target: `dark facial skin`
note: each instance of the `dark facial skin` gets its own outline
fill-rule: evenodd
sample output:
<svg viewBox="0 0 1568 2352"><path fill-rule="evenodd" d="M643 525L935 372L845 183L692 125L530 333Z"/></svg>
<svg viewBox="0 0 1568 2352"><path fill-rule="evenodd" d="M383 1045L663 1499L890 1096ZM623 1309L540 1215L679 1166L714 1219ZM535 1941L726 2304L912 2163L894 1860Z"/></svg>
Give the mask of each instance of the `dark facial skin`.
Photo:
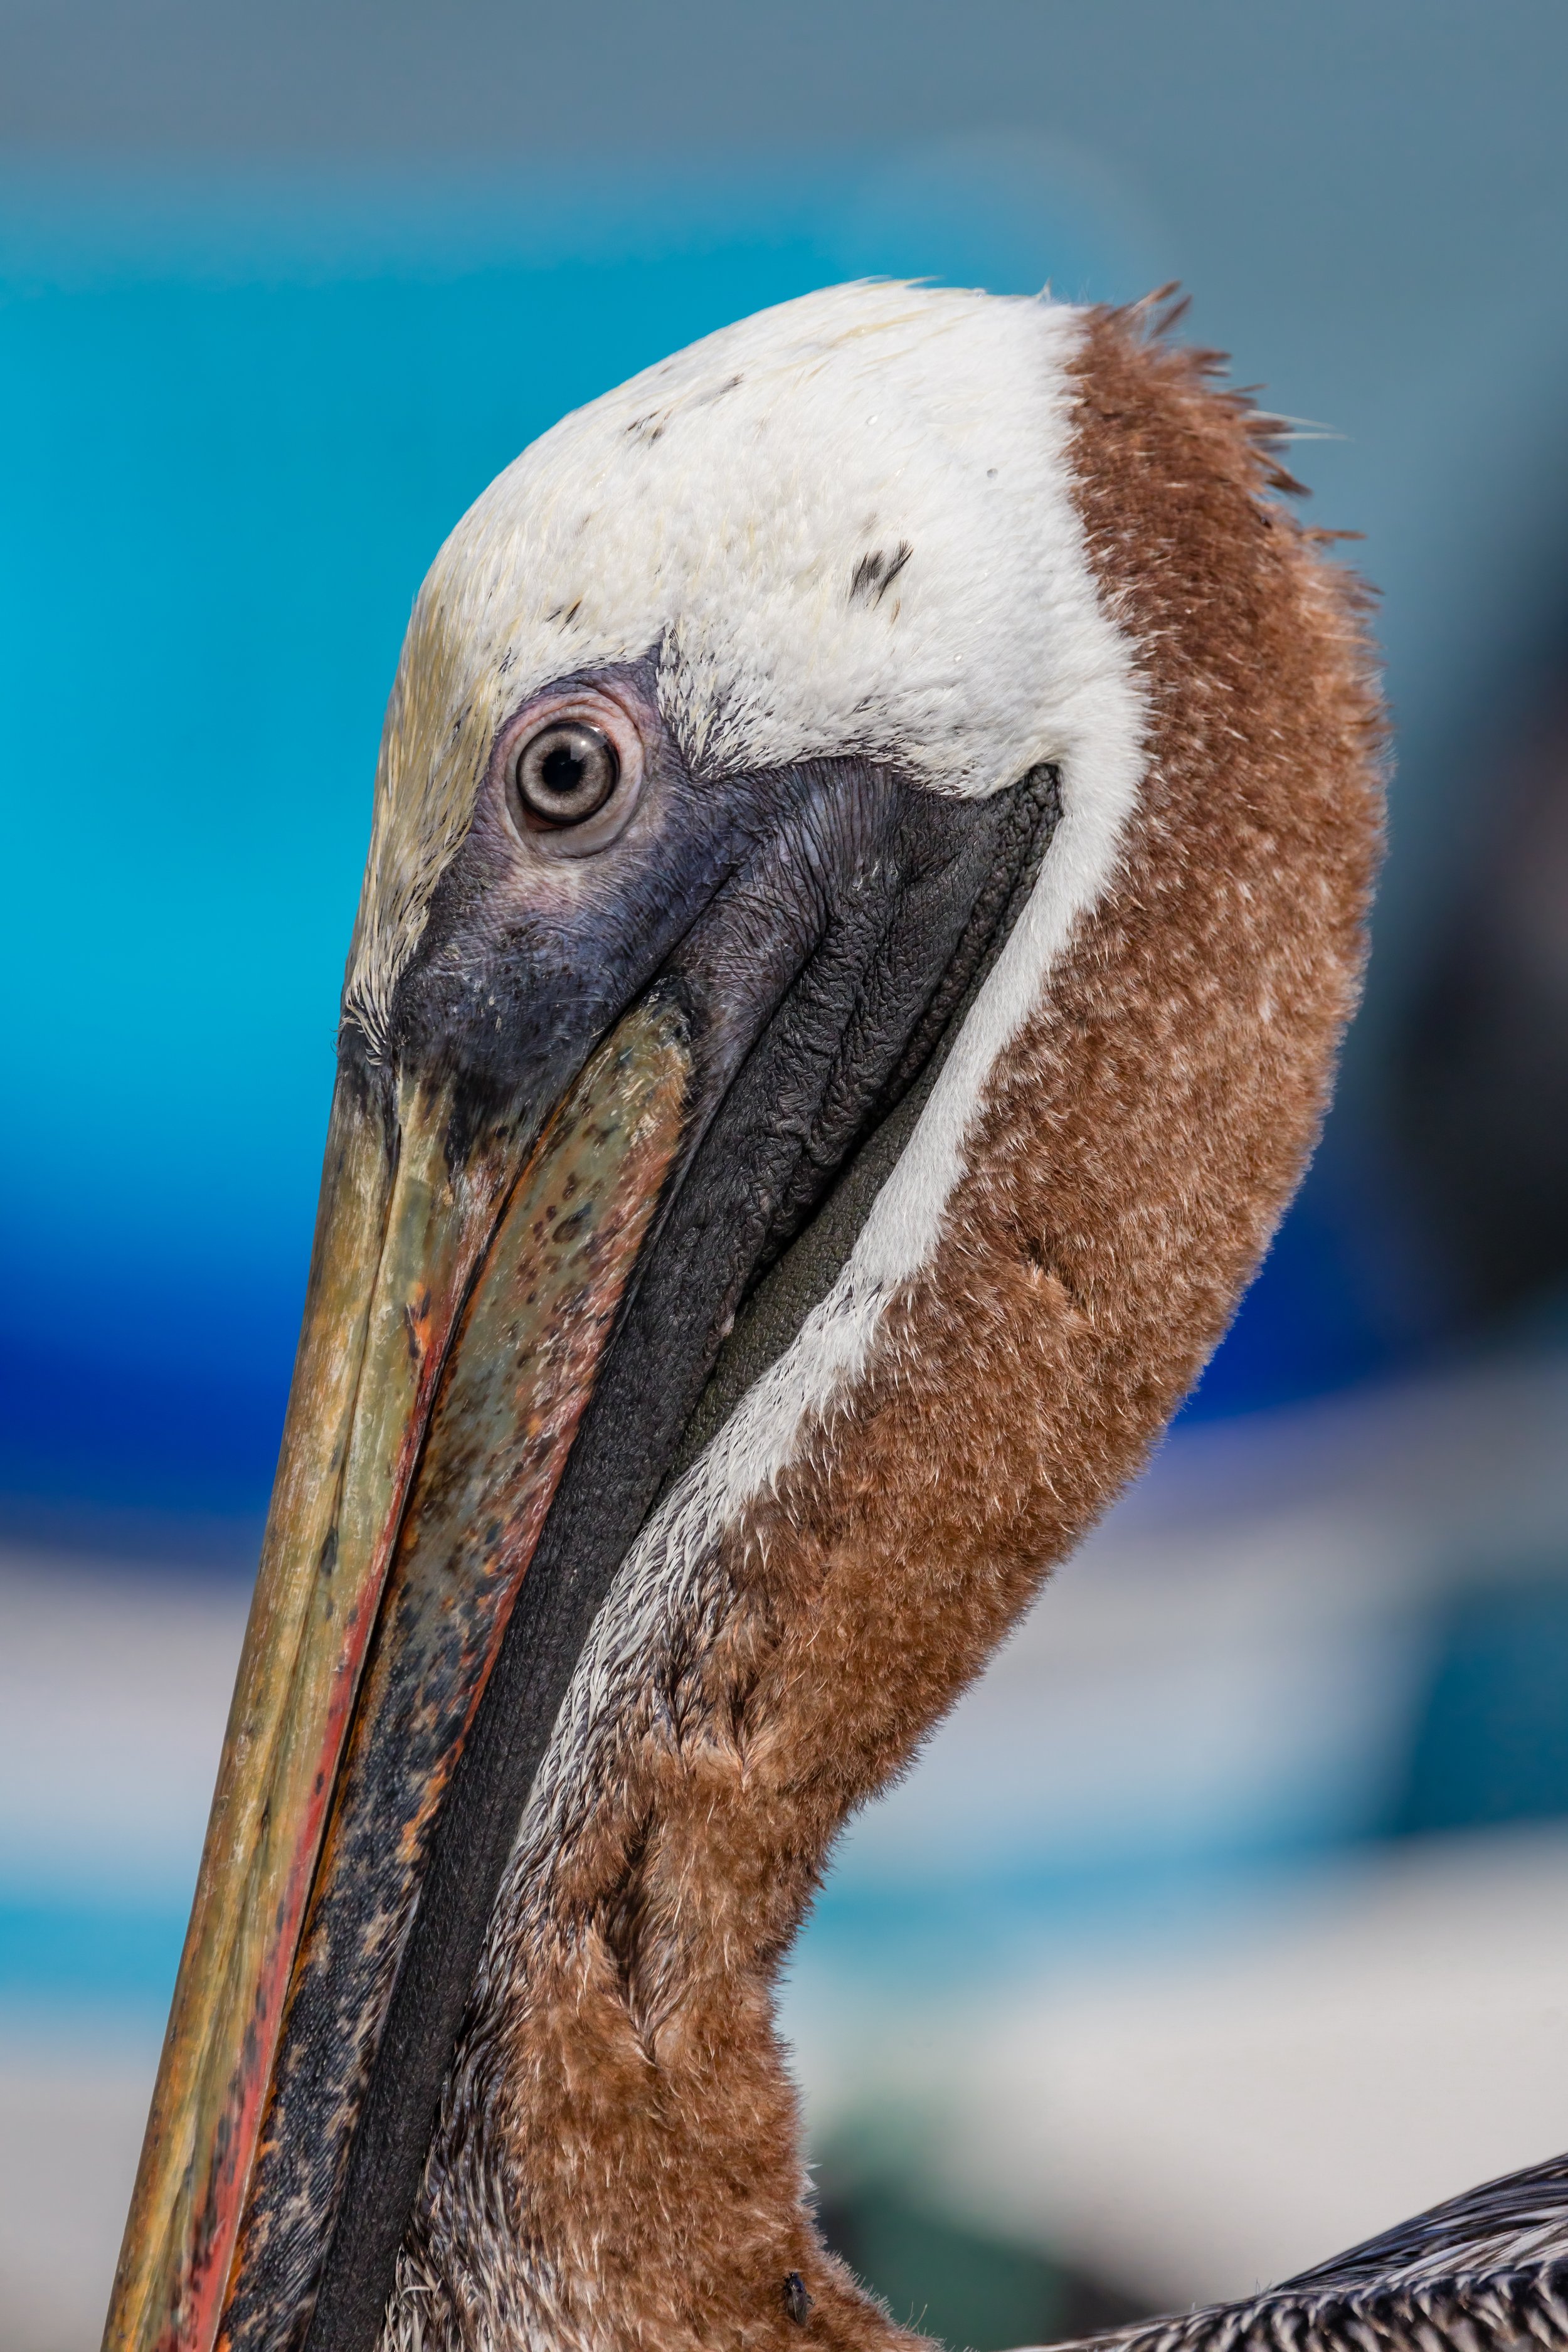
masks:
<svg viewBox="0 0 1568 2352"><path fill-rule="evenodd" d="M635 667L566 677L531 698L498 733L468 833L437 885L426 930L395 995L392 1049L402 1066L460 1078L476 1103L510 1104L521 1091L554 1097L597 1038L647 986L682 938L776 822L775 795L768 790L696 785L656 709L650 663ZM587 712L616 731L644 771L633 807L605 839L602 819L552 829L528 826L508 785L519 751L562 710Z"/></svg>
<svg viewBox="0 0 1568 2352"><path fill-rule="evenodd" d="M275 2115L267 2196L279 2219L232 2311L234 2345L342 2352L373 2347L489 1916L523 1805L594 1612L668 1475L738 1307L926 1065L1048 838L1056 799L1044 772L984 802L944 801L878 764L848 757L716 778L693 777L657 710L651 664L562 680L521 707L498 736L469 833L439 885L424 937L394 996L391 1057L404 1074L451 1084L455 1106L447 1149L458 1159L500 1122L526 1133L546 1118L600 1041L637 1001L657 993L682 1018L693 1061L682 1143L434 1832L430 1858L359 2114L342 2190L314 2175L323 2143L310 2105L325 2088L342 2109L350 2001L327 1984L279 2065L287 2090ZM574 827L534 827L517 793L518 751L563 711L572 723L603 723L641 786ZM383 1906L374 1841L353 1903L370 1918Z"/></svg>
<svg viewBox="0 0 1568 2352"><path fill-rule="evenodd" d="M877 999L920 990L919 953L896 937L911 927L904 898L913 891L924 929L948 929L968 884L986 807L941 800L900 782L891 770L851 758L696 781L656 709L651 663L563 679L530 699L499 733L468 835L439 882L421 943L395 995L393 1055L402 1068L458 1078L476 1120L528 1095L552 1101L604 1032L659 977L689 1003L705 1074L721 1092L777 1003L813 957L827 952L816 986L833 994L836 965L847 980L850 963ZM604 838L602 818L553 830L527 828L507 783L520 749L563 709L592 709L595 697L635 730L644 771L634 807Z"/></svg>

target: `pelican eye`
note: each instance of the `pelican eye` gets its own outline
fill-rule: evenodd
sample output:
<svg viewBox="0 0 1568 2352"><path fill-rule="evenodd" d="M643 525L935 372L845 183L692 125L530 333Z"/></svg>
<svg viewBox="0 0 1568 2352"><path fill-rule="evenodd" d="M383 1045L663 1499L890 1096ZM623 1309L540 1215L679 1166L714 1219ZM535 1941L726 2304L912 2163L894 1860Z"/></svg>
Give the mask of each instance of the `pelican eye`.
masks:
<svg viewBox="0 0 1568 2352"><path fill-rule="evenodd" d="M516 756L512 772L516 798L524 819L536 826L564 828L580 824L602 810L615 791L620 776L620 760L615 745L601 729L578 719L556 719L524 742Z"/></svg>

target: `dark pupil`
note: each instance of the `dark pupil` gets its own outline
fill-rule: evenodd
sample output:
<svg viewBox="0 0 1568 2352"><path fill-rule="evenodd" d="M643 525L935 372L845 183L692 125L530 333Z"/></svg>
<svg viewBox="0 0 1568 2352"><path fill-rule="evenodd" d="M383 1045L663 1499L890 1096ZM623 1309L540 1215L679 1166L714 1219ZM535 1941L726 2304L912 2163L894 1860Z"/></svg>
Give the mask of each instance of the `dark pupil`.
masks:
<svg viewBox="0 0 1568 2352"><path fill-rule="evenodd" d="M549 793L566 797L577 792L585 781L586 760L582 751L569 738L562 740L545 752L539 768L541 782Z"/></svg>

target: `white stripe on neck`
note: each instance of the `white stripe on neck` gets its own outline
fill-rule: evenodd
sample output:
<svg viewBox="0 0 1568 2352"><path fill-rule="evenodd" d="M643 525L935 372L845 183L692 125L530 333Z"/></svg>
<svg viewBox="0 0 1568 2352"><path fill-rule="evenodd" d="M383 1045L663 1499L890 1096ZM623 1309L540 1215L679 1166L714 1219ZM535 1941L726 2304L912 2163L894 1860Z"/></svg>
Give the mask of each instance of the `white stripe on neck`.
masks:
<svg viewBox="0 0 1568 2352"><path fill-rule="evenodd" d="M1084 331L1080 311L1041 305L1037 316L1042 396L1037 403L1046 493L1036 500L1047 537L1036 584L1050 682L1037 737L1061 772L1062 814L1031 896L975 1002L901 1157L877 1197L845 1268L785 1351L744 1396L722 1428L644 1528L618 1571L581 1655L521 1827L510 1880L541 1870L591 1794L605 1744L669 1630L700 1623L714 1605L713 1562L720 1539L764 1488L804 1453L867 1373L890 1301L932 1258L994 1066L1047 992L1050 976L1078 929L1109 889L1143 773L1145 697L1131 646L1103 605L1073 497L1073 362Z"/></svg>

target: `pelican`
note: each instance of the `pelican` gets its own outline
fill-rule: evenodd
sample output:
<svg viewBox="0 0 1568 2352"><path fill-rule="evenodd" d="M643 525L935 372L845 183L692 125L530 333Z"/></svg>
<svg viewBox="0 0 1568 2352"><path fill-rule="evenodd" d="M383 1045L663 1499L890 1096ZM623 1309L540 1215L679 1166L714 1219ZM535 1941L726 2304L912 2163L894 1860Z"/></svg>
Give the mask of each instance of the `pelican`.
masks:
<svg viewBox="0 0 1568 2352"><path fill-rule="evenodd" d="M1359 977L1380 825L1382 720L1357 590L1287 510L1272 430L1155 316L879 282L824 290L712 335L558 424L496 479L443 546L416 603L385 722L300 1346L260 1572L106 2338L122 2352L582 2352L914 2347L819 2238L773 2019L773 1980L847 1814L900 1770L1062 1557L1134 1473L1220 1336L1310 1151ZM1483 2195L1253 2305L1162 2323L1128 2342L1487 2342L1568 2332L1549 2263L1557 2173Z"/></svg>

